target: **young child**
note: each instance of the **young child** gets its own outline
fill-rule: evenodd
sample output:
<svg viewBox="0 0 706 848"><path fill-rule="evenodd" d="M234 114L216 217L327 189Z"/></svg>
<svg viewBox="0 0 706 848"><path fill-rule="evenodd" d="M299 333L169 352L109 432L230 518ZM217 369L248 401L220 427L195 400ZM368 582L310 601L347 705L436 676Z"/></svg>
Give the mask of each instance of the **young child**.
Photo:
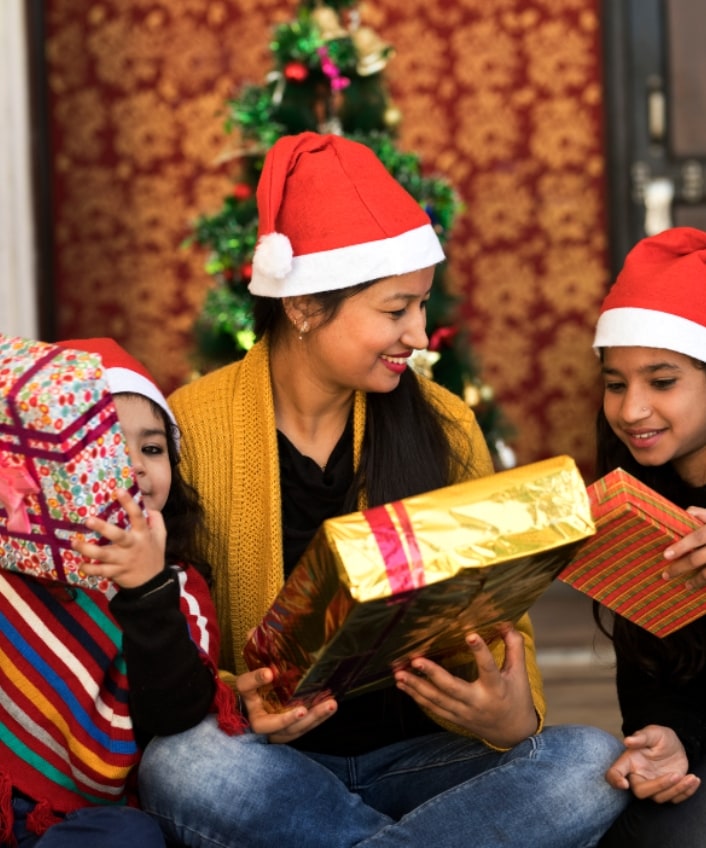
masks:
<svg viewBox="0 0 706 848"><path fill-rule="evenodd" d="M602 360L604 399L598 425L598 475L620 467L701 519L706 521L706 233L692 228L674 228L639 242L628 255L623 268L602 306L593 343ZM606 775L613 787L631 789L635 799L600 843L601 848L699 848L705 843L706 793L698 787L706 775L706 616L661 640L619 616L613 617L612 634L617 660L617 686L626 748ZM701 585L706 554L706 526L685 537L665 551L665 579L688 579L692 585Z"/></svg>
<svg viewBox="0 0 706 848"><path fill-rule="evenodd" d="M208 572L193 558L192 537L202 517L196 493L182 480L178 465L177 429L165 399L146 369L109 338L65 341L60 346L100 354L148 516L123 488L117 497L129 516L130 530L92 517L85 526L106 538L108 545L76 540L72 547L86 558L85 573L112 579L119 589L110 601L101 590L75 589L0 569L0 844L54 848L115 848L132 844L141 848L162 848L165 844L157 822L136 807L135 774L143 746L152 736L180 732L198 723L213 707L217 692L223 693L216 674L219 639L207 582Z"/></svg>

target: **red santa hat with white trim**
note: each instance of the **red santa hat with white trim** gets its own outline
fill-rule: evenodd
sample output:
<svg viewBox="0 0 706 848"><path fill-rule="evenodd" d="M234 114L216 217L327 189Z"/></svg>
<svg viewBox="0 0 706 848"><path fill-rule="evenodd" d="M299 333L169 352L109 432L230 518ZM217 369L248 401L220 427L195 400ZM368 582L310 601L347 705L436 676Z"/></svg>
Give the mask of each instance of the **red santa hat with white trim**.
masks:
<svg viewBox="0 0 706 848"><path fill-rule="evenodd" d="M706 362L706 232L691 227L675 227L639 241L627 255L622 269L602 304L593 343L596 352L605 347L637 346L666 349Z"/></svg>
<svg viewBox="0 0 706 848"><path fill-rule="evenodd" d="M105 377L111 394L130 393L142 395L157 404L167 415L176 428L176 421L165 397L147 368L111 338L99 337L95 338L64 340L55 343L60 347L69 350L75 350L99 355L105 370Z"/></svg>
<svg viewBox="0 0 706 848"><path fill-rule="evenodd" d="M281 137L267 153L257 190L259 221L258 239L249 289L252 294L275 298L329 291L385 277L407 273L435 265L444 259L443 250L429 218L420 205L392 176L371 149L364 145L337 135L305 132L297 135Z"/></svg>

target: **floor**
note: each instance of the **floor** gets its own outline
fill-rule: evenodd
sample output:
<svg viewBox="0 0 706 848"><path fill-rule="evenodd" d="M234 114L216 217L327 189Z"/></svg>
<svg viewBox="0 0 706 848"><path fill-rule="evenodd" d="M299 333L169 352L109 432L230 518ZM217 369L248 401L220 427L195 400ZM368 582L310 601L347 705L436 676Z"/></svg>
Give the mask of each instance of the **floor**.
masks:
<svg viewBox="0 0 706 848"><path fill-rule="evenodd" d="M547 724L578 723L598 726L621 738L619 713L614 684L613 652L609 640L598 631L593 620L590 599L563 583L555 581L529 612L534 625L539 664L543 674L548 708Z"/></svg>

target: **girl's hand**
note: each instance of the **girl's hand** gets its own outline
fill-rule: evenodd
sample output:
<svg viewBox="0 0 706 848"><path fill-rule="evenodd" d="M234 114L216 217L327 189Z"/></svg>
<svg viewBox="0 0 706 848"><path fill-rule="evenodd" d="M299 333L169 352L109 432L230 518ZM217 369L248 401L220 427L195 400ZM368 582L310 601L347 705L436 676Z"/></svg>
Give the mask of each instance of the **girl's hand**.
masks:
<svg viewBox="0 0 706 848"><path fill-rule="evenodd" d="M505 643L505 656L502 668L498 668L491 652L485 642L476 634L467 634L466 641L478 667L478 677L470 683L452 674L436 663L423 658L415 658L411 663L412 670L401 670L395 673L397 687L411 696L418 705L439 718L453 723L496 746L504 749L514 746L537 730L538 720L533 703L525 660L525 646L523 636L509 624L502 629L502 637Z"/></svg>
<svg viewBox="0 0 706 848"><path fill-rule="evenodd" d="M271 743L289 743L319 725L336 712L337 704L334 699L328 699L308 709L301 705L282 712L273 713L268 710L258 691L260 687L271 682L275 676L270 668L263 667L237 676L237 692L244 704L249 723L254 732L266 735Z"/></svg>
<svg viewBox="0 0 706 848"><path fill-rule="evenodd" d="M692 515L704 523L704 527L698 528L671 545L664 551L664 556L670 563L663 573L663 578L667 580L688 575L685 585L690 588L694 589L706 586L706 509L695 507L689 507L687 511Z"/></svg>
<svg viewBox="0 0 706 848"><path fill-rule="evenodd" d="M149 510L147 519L139 506L127 490L121 487L116 493L116 498L127 514L131 526L129 530L120 528L111 523L95 517L88 518L85 523L87 529L98 533L112 544L100 545L84 540L72 540L72 548L87 560L80 567L87 575L108 578L122 588L133 588L142 585L164 569L165 563L166 529L160 511Z"/></svg>
<svg viewBox="0 0 706 848"><path fill-rule="evenodd" d="M638 799L650 798L657 803L680 803L693 795L699 787L701 781L695 774L688 774L688 761L682 744L671 728L657 725L649 725L624 740L626 749L606 773L607 782L616 789L631 789Z"/></svg>

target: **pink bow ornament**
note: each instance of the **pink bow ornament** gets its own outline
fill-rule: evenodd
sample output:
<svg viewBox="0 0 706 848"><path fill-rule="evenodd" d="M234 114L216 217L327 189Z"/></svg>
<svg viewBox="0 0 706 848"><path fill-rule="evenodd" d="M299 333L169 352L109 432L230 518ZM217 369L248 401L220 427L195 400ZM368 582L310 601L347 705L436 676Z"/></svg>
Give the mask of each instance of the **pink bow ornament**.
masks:
<svg viewBox="0 0 706 848"><path fill-rule="evenodd" d="M0 464L0 502L8 514L7 527L8 531L15 533L29 533L31 528L30 520L24 499L26 495L39 492L39 488L24 465L15 467Z"/></svg>

